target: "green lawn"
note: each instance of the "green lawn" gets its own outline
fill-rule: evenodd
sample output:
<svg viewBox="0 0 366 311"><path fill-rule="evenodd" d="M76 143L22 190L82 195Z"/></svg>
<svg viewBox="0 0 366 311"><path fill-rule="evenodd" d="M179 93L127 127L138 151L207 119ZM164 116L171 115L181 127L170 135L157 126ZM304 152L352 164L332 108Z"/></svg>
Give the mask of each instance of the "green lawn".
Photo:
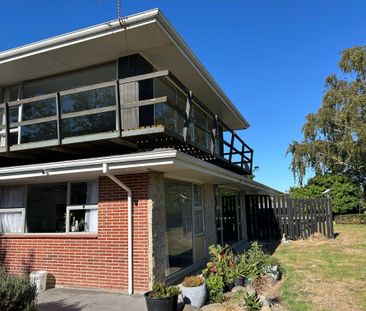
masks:
<svg viewBox="0 0 366 311"><path fill-rule="evenodd" d="M274 255L285 265L286 274L280 288L280 297L287 309L293 311L301 310L334 311L338 310L343 311L366 310L366 225L335 225L335 232L339 234L334 240L325 240L321 238L305 241L297 241L286 244L281 244L277 249Z"/></svg>

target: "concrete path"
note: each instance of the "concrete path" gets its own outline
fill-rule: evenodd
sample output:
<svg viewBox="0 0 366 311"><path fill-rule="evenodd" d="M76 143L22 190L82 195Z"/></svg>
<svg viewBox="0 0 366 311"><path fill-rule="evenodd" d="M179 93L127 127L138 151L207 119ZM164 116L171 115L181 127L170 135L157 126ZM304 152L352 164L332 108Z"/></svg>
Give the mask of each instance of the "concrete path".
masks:
<svg viewBox="0 0 366 311"><path fill-rule="evenodd" d="M116 293L71 289L55 288L42 292L38 297L39 311L118 311L146 311L145 301L142 295L136 295L130 296Z"/></svg>

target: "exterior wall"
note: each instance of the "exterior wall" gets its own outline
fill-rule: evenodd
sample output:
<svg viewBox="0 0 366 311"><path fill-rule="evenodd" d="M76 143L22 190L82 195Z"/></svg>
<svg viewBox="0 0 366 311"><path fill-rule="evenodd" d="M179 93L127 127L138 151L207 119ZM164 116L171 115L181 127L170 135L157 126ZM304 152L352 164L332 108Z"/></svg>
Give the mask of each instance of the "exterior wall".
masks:
<svg viewBox="0 0 366 311"><path fill-rule="evenodd" d="M98 234L46 234L0 235L0 264L4 265L12 272L16 273L29 272L35 270L47 270L49 274L48 279L48 286L62 286L100 288L118 291L126 291L128 286L127 249L127 193L107 177L101 177L99 184L99 205ZM143 174L118 176L118 178L132 189L134 214L133 236L134 270L134 291L144 291L149 288L148 233L148 174Z"/></svg>

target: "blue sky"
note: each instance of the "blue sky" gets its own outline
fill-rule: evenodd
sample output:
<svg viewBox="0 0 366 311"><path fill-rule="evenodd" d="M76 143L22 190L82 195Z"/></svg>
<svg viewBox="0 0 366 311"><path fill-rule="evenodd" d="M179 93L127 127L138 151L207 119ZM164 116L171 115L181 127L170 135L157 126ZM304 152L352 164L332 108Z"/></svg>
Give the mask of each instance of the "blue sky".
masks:
<svg viewBox="0 0 366 311"><path fill-rule="evenodd" d="M285 157L287 146L293 139L301 139L301 130L306 114L317 110L320 105L324 89L324 80L329 73L337 72L337 63L344 48L365 44L366 34L366 1L314 0L230 0L222 1L212 0L186 1L170 0L131 0L122 2L122 16L157 7L161 9L190 46L198 57L251 124L249 129L240 134L255 151L255 165L259 166L259 171L255 172L256 180L281 190L286 190L295 183L289 170L290 156ZM116 0L18 0L1 0L0 34L0 51L116 18L117 10Z"/></svg>

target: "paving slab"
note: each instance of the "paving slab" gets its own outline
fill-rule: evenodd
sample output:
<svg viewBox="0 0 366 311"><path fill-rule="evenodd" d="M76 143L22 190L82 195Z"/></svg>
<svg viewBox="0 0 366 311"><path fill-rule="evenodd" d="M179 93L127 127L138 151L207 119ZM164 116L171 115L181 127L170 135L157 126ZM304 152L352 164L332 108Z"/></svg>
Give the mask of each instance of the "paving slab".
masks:
<svg viewBox="0 0 366 311"><path fill-rule="evenodd" d="M118 311L146 311L145 301L142 295L132 295L132 296L116 293L73 289L55 288L42 292L38 297L38 305L40 311Z"/></svg>

